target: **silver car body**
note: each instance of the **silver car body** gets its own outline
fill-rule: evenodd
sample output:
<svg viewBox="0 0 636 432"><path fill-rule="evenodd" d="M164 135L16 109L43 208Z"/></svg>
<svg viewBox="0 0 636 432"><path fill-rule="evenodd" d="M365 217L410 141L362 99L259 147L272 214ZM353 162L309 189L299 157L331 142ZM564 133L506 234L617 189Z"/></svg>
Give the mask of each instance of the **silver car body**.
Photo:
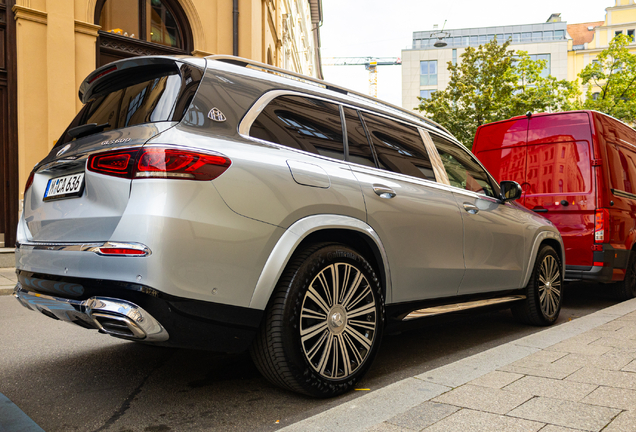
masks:
<svg viewBox="0 0 636 432"><path fill-rule="evenodd" d="M250 66L223 58L151 57L119 61L120 68L174 61L205 72L183 120L148 123L96 133L70 141L67 151L57 147L34 171L33 183L26 193L17 235L16 266L21 278L15 293L23 304L48 315L117 336L156 343L205 347L196 335L197 318L205 318L224 329L239 328L238 342L207 340L209 348L224 351L245 349L292 254L308 239L352 239L371 256L382 282L387 308L434 299L452 299L484 294L500 299L527 286L540 245L549 243L564 257L560 234L548 221L516 204L451 186L436 148L424 140L436 176L433 181L311 153L251 137L249 128L266 105L281 95L302 95L396 120L417 128L422 136L438 135L469 152L441 127L401 109L305 79L265 66ZM85 169L89 155L115 149L157 145L218 153L232 160L229 169L213 181L188 181L148 178L127 179L107 176ZM42 201L49 179L83 171L85 183L83 195L70 199ZM147 251L143 256L104 256L99 247L115 244ZM152 307L134 303L143 293L169 302L157 316ZM115 288L100 292L99 288L115 285L137 297L117 298ZM94 85L89 82L88 77L79 92L86 102ZM179 337L178 316L194 316ZM67 295L75 289L95 293L89 297ZM216 309L206 310L205 305L218 305L221 317L210 316ZM204 309L185 307L191 300ZM98 319L100 315L112 317L111 322ZM96 281L90 291L85 281ZM123 322L120 332L114 320Z"/></svg>

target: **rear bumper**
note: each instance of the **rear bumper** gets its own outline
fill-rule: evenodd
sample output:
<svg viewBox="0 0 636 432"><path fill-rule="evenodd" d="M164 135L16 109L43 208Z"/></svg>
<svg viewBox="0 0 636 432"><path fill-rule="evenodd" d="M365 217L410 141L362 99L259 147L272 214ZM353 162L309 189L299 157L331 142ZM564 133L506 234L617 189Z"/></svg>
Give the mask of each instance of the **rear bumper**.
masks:
<svg viewBox="0 0 636 432"><path fill-rule="evenodd" d="M18 283L13 293L23 306L52 318L71 323L116 337L164 346L210 350L220 352L241 352L249 347L261 322L263 311L258 310L178 297L166 294L147 286L117 281L55 276L18 270Z"/></svg>
<svg viewBox="0 0 636 432"><path fill-rule="evenodd" d="M604 283L614 282L623 280L625 276L625 270L629 261L629 255L630 251L625 249L618 249L609 244L603 244L603 251L594 251L593 261L595 265L591 266L582 266L566 265L566 272L565 279L570 281L579 280Z"/></svg>

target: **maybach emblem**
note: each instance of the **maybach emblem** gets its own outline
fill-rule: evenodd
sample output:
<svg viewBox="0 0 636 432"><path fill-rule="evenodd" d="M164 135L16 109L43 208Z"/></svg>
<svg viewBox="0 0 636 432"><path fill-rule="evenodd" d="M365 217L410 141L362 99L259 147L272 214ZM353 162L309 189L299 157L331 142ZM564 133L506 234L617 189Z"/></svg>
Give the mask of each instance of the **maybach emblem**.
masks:
<svg viewBox="0 0 636 432"><path fill-rule="evenodd" d="M218 122L222 122L226 121L226 117L225 116L218 108L214 107L209 111L208 116L211 120Z"/></svg>
<svg viewBox="0 0 636 432"><path fill-rule="evenodd" d="M122 139L106 140L104 141L99 144L103 146L105 145L109 145L121 143L126 143L132 140L130 139L132 138L120 138Z"/></svg>

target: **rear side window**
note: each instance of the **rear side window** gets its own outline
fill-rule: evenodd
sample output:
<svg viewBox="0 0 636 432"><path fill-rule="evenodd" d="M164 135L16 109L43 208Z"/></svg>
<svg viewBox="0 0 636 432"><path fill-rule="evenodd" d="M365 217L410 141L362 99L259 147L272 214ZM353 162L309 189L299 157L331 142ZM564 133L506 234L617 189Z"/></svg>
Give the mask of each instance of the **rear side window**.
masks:
<svg viewBox="0 0 636 432"><path fill-rule="evenodd" d="M273 100L259 115L250 128L250 136L296 149L344 161L344 148L339 105L318 99L299 96L282 96Z"/></svg>
<svg viewBox="0 0 636 432"><path fill-rule="evenodd" d="M58 146L74 139L74 137L68 134L68 130L80 126L93 123L105 126L92 133L111 130L147 123L166 121L181 121L195 94L202 76L202 72L196 68L188 65L180 65L174 64L174 67L150 68L136 68L116 73L110 80L103 83L101 91L85 104L56 145Z"/></svg>
<svg viewBox="0 0 636 432"><path fill-rule="evenodd" d="M490 178L487 173L471 155L464 151L457 145L433 134L430 135L437 149L449 179L450 185L460 188L492 197L496 197Z"/></svg>
<svg viewBox="0 0 636 432"><path fill-rule="evenodd" d="M379 167L383 169L424 179L435 181L434 171L418 130L414 127L406 125L396 121L368 113L363 113L363 117L377 155Z"/></svg>
<svg viewBox="0 0 636 432"><path fill-rule="evenodd" d="M629 149L620 145L608 144L607 147L608 158L610 167L611 184L613 189L632 194L636 194L636 154Z"/></svg>

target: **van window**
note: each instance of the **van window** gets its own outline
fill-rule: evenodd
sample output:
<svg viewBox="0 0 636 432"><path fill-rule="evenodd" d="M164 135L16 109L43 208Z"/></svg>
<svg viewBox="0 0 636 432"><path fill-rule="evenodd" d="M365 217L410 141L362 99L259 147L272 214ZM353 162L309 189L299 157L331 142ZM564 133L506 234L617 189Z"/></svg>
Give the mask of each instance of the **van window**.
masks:
<svg viewBox="0 0 636 432"><path fill-rule="evenodd" d="M448 176L451 186L456 187L492 197L496 197L490 178L485 170L479 164L474 157L456 145L434 134L430 135L436 147Z"/></svg>
<svg viewBox="0 0 636 432"><path fill-rule="evenodd" d="M532 145L528 146L527 179L528 186L527 193L532 194L563 194L586 193L591 191L591 174L589 144L586 140L581 142L563 142L551 144Z"/></svg>
<svg viewBox="0 0 636 432"><path fill-rule="evenodd" d="M420 178L436 181L431 163L417 128L403 124L394 120L363 112L362 116L369 132L378 159L379 167L383 169Z"/></svg>
<svg viewBox="0 0 636 432"><path fill-rule="evenodd" d="M611 188L617 190L631 194L636 194L636 154L629 148L614 144L607 144L607 149L611 182Z"/></svg>
<svg viewBox="0 0 636 432"><path fill-rule="evenodd" d="M261 112L250 128L250 136L296 149L337 159L344 160L344 148L339 106L336 104L313 98L298 96L283 96L275 99Z"/></svg>

